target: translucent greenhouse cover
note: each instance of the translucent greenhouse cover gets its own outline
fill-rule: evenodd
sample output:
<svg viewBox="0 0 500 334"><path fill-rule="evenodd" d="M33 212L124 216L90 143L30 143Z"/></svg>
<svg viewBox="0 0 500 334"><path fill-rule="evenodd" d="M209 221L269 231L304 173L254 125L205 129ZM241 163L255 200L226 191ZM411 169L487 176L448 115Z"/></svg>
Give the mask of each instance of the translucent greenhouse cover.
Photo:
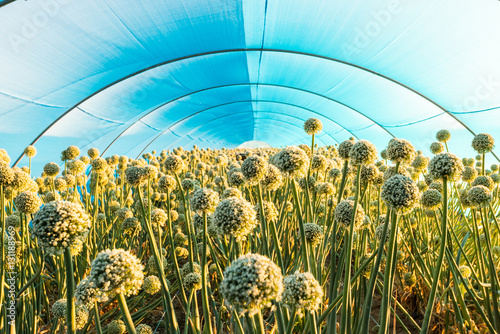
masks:
<svg viewBox="0 0 500 334"><path fill-rule="evenodd" d="M304 119L314 116L323 122L324 130L317 138L318 145L334 145L350 137L370 140L382 150L392 137L405 138L426 153L438 129L451 130L450 151L464 156L475 156L470 144L474 133L487 132L500 140L500 2L496 0L394 0L388 1L348 0L103 0L0 1L0 147L7 149L14 163L26 164L28 159L20 154L27 145L34 143L39 152L32 165L37 170L49 159L56 161L61 151L70 145L78 145L84 152L91 147L98 147L103 155L124 154L135 158L145 152L184 147L233 148L247 142L262 142L277 147L311 142L302 129Z"/></svg>

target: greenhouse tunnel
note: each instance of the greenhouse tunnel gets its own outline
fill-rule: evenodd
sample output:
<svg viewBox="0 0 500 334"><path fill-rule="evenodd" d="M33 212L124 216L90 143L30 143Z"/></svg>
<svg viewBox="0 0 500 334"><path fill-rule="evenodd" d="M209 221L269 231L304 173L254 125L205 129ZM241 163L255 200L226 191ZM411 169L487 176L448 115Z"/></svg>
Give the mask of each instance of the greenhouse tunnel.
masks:
<svg viewBox="0 0 500 334"><path fill-rule="evenodd" d="M47 159L57 160L61 151L70 145L76 145L84 151L95 146L105 155L115 154L136 157L146 152L185 147L235 148L246 142L259 142L277 147L307 143L311 140L302 130L303 121L314 116L323 122L323 131L317 137L317 145L335 145L350 137L370 140L382 151L392 137L405 138L427 154L438 130L447 129L452 133L451 151L462 156L475 156L470 143L475 134L484 132L500 138L500 45L500 6L493 0L392 1L248 0L147 0L135 1L101 0L81 1L59 0L21 1L0 1L0 145L12 156L12 165L28 163L22 152L27 145L34 144L42 158L33 160L33 170L40 171Z"/></svg>

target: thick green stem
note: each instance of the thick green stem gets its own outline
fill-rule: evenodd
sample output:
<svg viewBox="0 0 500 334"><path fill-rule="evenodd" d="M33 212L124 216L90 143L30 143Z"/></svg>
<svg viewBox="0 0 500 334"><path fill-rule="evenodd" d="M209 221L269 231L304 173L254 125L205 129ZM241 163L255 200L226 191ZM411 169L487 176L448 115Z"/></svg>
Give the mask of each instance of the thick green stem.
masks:
<svg viewBox="0 0 500 334"><path fill-rule="evenodd" d="M94 302L94 308L93 306L94 311L96 327L97 334L102 334L102 330L100 322L99 308L98 307L97 301Z"/></svg>
<svg viewBox="0 0 500 334"><path fill-rule="evenodd" d="M64 262L66 270L66 279L67 293L66 297L67 301L67 334L74 334L76 331L76 313L75 304L74 289L75 289L74 285L73 268L72 257L70 248L66 248L64 252Z"/></svg>
<svg viewBox="0 0 500 334"><path fill-rule="evenodd" d="M360 183L360 179L361 165L359 165L357 169L356 185L356 189L352 216L349 228L349 232L345 236L347 239L346 248L346 252L344 253L345 259L344 281L343 300L342 306L341 319L340 332L343 333L346 331L351 331L350 315L352 305L351 304L351 285L350 285L352 262L351 264L352 252L352 248L355 223L356 219L356 215L359 197Z"/></svg>
<svg viewBox="0 0 500 334"><path fill-rule="evenodd" d="M293 194L296 206L298 217L299 227L301 239L301 245L303 253L303 258L305 269L304 271L309 271L310 269L309 257L308 252L306 239L303 220L302 213L298 196L297 187L295 180L296 179L292 179L292 186Z"/></svg>
<svg viewBox="0 0 500 334"><path fill-rule="evenodd" d="M389 223L391 215L391 209L388 207L387 209L385 222L383 228L379 246L377 252L377 257L371 271L370 279L367 287L366 294L361 322L361 328L359 333L366 334L369 332L369 324L370 320L371 310L377 277L382 259L387 233L389 229ZM396 174L398 171L400 162L397 162L395 168ZM391 230L395 230L395 226L391 226ZM379 195L380 198L380 192Z"/></svg>
<svg viewBox="0 0 500 334"><path fill-rule="evenodd" d="M207 228L208 230L207 223L207 213L203 211L203 245L201 267L202 271L201 276L202 274L202 303L203 307L204 319L205 328L207 328L209 333L212 334L213 332L210 314L209 301L207 279L207 245L208 241Z"/></svg>
<svg viewBox="0 0 500 334"><path fill-rule="evenodd" d="M447 187L447 183L448 181L446 177L443 177L443 214L442 218L441 231L442 239L439 253L435 269L433 275L433 280L431 289L422 325L420 333L425 334L428 332L430 320L434 306L436 292L440 277L442 264L446 247L447 241L447 210L448 212L447 201L448 194Z"/></svg>
<svg viewBox="0 0 500 334"><path fill-rule="evenodd" d="M153 254L159 277L162 288L163 297L167 299L164 302L167 307L167 316L170 322L173 332L177 333L179 329L178 330L178 326L176 317L170 293L160 257L162 256L159 252L154 236L153 229L152 231L151 221L146 218L148 217L146 214L142 197L140 190L140 187L137 187L137 191L139 196L141 210L150 244L152 254Z"/></svg>
<svg viewBox="0 0 500 334"><path fill-rule="evenodd" d="M381 316L380 314L381 320L379 333L387 333L390 319L391 310L390 299L392 296L392 291L394 279L394 274L396 262L397 244L397 232L398 228L397 223L397 215L394 211L391 216L391 225L390 236L388 242L388 247L385 271L384 274L384 280L382 298L382 302L380 310ZM385 239L382 239L381 243L385 243Z"/></svg>
<svg viewBox="0 0 500 334"><path fill-rule="evenodd" d="M117 297L118 303L121 311L123 320L127 328L128 334L136 334L136 332L134 324L131 316L124 296L123 293L121 293L117 295Z"/></svg>
<svg viewBox="0 0 500 334"><path fill-rule="evenodd" d="M270 256L269 249L267 231L267 227L265 214L263 202L262 191L261 187L260 182L259 182L256 187L257 191L258 202L260 214L260 218L261 228L263 249L264 255L268 256L269 257Z"/></svg>

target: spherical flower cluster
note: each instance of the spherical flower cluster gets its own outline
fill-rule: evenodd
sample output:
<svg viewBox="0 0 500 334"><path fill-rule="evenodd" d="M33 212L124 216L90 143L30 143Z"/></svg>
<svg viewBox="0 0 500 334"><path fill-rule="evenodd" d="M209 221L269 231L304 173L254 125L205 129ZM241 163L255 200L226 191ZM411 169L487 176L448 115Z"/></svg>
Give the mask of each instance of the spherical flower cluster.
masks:
<svg viewBox="0 0 500 334"><path fill-rule="evenodd" d="M264 213L266 221L268 222L277 220L279 214L278 211L275 206L274 203L267 201L263 201L262 206L263 204ZM255 205L254 209L256 213L256 221L260 221L261 218L260 213L260 205L258 204L256 205Z"/></svg>
<svg viewBox="0 0 500 334"><path fill-rule="evenodd" d="M54 177L58 174L60 170L59 165L53 162L48 162L44 167L44 171L46 175L50 177Z"/></svg>
<svg viewBox="0 0 500 334"><path fill-rule="evenodd" d="M271 306L272 300L280 300L283 290L283 277L280 268L267 257L257 254L246 254L233 261L229 267L227 267L224 273L224 278L220 286L220 290L228 305L234 308L237 312L253 314L262 308Z"/></svg>
<svg viewBox="0 0 500 334"><path fill-rule="evenodd" d="M135 330L136 330L136 334L153 334L153 328L146 324L141 324L137 326Z"/></svg>
<svg viewBox="0 0 500 334"><path fill-rule="evenodd" d="M435 181L434 181L429 185L429 189L434 190L436 190L440 192L440 194L443 190L443 183L441 181L437 180Z"/></svg>
<svg viewBox="0 0 500 334"><path fill-rule="evenodd" d="M63 191L67 189L67 184L64 178L63 177L59 177L54 180L54 188L58 191Z"/></svg>
<svg viewBox="0 0 500 334"><path fill-rule="evenodd" d="M334 179L340 176L341 175L341 171L337 168L333 168L328 171L328 177L332 178L333 179Z"/></svg>
<svg viewBox="0 0 500 334"><path fill-rule="evenodd" d="M142 229L140 221L136 218L134 217L130 217L132 218L127 218L123 220L121 227L122 231L127 235L135 235L141 231Z"/></svg>
<svg viewBox="0 0 500 334"><path fill-rule="evenodd" d="M158 174L158 169L153 165L147 165L143 167L142 171L145 179L155 180L157 178Z"/></svg>
<svg viewBox="0 0 500 334"><path fill-rule="evenodd" d="M218 176L214 178L214 183L219 187L225 187L226 185L226 179L223 177Z"/></svg>
<svg viewBox="0 0 500 334"><path fill-rule="evenodd" d="M183 281L183 285L185 289L189 291L194 290L200 290L202 287L202 277L200 273L196 272L192 272L184 276Z"/></svg>
<svg viewBox="0 0 500 334"><path fill-rule="evenodd" d="M76 287L75 292L75 296L76 302L85 305L90 309L93 305L96 300L97 301L104 302L108 300L108 296L96 287L93 281L89 280L89 277L84 277Z"/></svg>
<svg viewBox="0 0 500 334"><path fill-rule="evenodd" d="M365 183L374 183L377 179L378 177L381 173L377 167L373 164L364 164L361 166L360 177L361 181Z"/></svg>
<svg viewBox="0 0 500 334"><path fill-rule="evenodd" d="M351 148L349 153L350 161L353 165L359 165L372 164L377 158L377 150L374 145L370 142L366 140L360 140L354 144Z"/></svg>
<svg viewBox="0 0 500 334"><path fill-rule="evenodd" d="M325 156L320 154L314 154L311 160L311 170L314 171L323 171L326 169L327 165L327 160Z"/></svg>
<svg viewBox="0 0 500 334"><path fill-rule="evenodd" d="M117 210L115 214L118 220L118 221L122 222L124 219L133 217L133 213L132 212L129 208L125 207L118 210Z"/></svg>
<svg viewBox="0 0 500 334"><path fill-rule="evenodd" d="M5 187L9 186L13 181L14 179L14 173L11 168L6 165L2 164L0 164L0 185L2 185Z"/></svg>
<svg viewBox="0 0 500 334"><path fill-rule="evenodd" d="M76 319L76 329L82 329L86 324L89 316L89 312L85 306L77 303L75 306ZM58 299L53 305L51 311L54 317L66 320L67 314L67 299Z"/></svg>
<svg viewBox="0 0 500 334"><path fill-rule="evenodd" d="M494 183L497 184L500 182L500 175L496 173L494 173L490 175L491 178Z"/></svg>
<svg viewBox="0 0 500 334"><path fill-rule="evenodd" d="M226 189L225 189L222 195L222 199L225 199L231 197L237 197L242 198L243 196L240 190L235 188L228 188Z"/></svg>
<svg viewBox="0 0 500 334"><path fill-rule="evenodd" d="M315 191L318 196L325 195L332 195L334 192L334 188L332 184L327 182L319 182L321 183L317 183L315 187Z"/></svg>
<svg viewBox="0 0 500 334"><path fill-rule="evenodd" d="M304 131L309 135L317 134L321 131L323 127L322 123L319 119L313 118L308 118L304 123Z"/></svg>
<svg viewBox="0 0 500 334"><path fill-rule="evenodd" d="M317 245L321 240L323 236L323 228L320 226L314 223L305 223L304 226L305 237L307 242L313 245Z"/></svg>
<svg viewBox="0 0 500 334"><path fill-rule="evenodd" d="M125 171L125 176L127 183L133 187L137 187L144 183L146 180L144 170L142 167L136 166L129 166Z"/></svg>
<svg viewBox="0 0 500 334"><path fill-rule="evenodd" d="M96 157L91 161L92 171L97 172L103 172L107 169L108 165L106 160L104 158L100 157Z"/></svg>
<svg viewBox="0 0 500 334"><path fill-rule="evenodd" d="M157 275L159 273L158 272L154 256L151 256L148 260L147 266L147 270L149 274L153 275ZM164 256L161 258L162 268L163 266L163 271L166 272L168 271L168 261ZM162 254L164 255L163 252L162 250Z"/></svg>
<svg viewBox="0 0 500 334"><path fill-rule="evenodd" d="M181 185L182 189L189 192L193 190L194 189L196 185L196 181L190 178L186 178L182 180Z"/></svg>
<svg viewBox="0 0 500 334"><path fill-rule="evenodd" d="M151 213L151 221L155 226L158 224L162 227L164 226L166 221L167 221L168 217L165 211L161 209L154 209Z"/></svg>
<svg viewBox="0 0 500 334"><path fill-rule="evenodd" d="M345 226L350 226L353 219L354 211L354 201L350 200L344 200L339 203L335 209L334 214L334 219ZM354 229L362 225L364 220L365 214L362 206L358 203L356 210L354 225Z"/></svg>
<svg viewBox="0 0 500 334"><path fill-rule="evenodd" d="M492 136L488 134L484 133L480 133L475 136L472 142L472 146L474 150L481 154L484 154L490 152L494 147L494 140Z"/></svg>
<svg viewBox="0 0 500 334"><path fill-rule="evenodd" d="M216 165L220 165L222 166L227 164L228 160L226 155L224 154L219 154L215 159L215 161Z"/></svg>
<svg viewBox="0 0 500 334"><path fill-rule="evenodd" d="M348 160L350 156L350 152L352 147L355 143L354 140L349 139L344 141L338 146L338 156L344 160Z"/></svg>
<svg viewBox="0 0 500 334"><path fill-rule="evenodd" d="M464 169L462 162L458 157L453 154L449 153L441 153L434 156L431 160L428 167L429 175L434 179L441 179L446 178L451 181L458 179L461 175Z"/></svg>
<svg viewBox="0 0 500 334"><path fill-rule="evenodd" d="M303 314L300 310L304 309L308 311L317 311L322 301L323 295L323 291L319 283L310 272L300 273L297 271L293 275L289 275L284 278L284 289L282 297L284 304L291 308L299 310L299 315Z"/></svg>
<svg viewBox="0 0 500 334"><path fill-rule="evenodd" d="M386 202L389 207L401 214L409 212L413 209L418 202L419 196L419 190L415 183L412 179L402 175L394 175L383 184L381 192L381 199Z"/></svg>
<svg viewBox="0 0 500 334"><path fill-rule="evenodd" d="M138 258L127 251L120 249L111 250L107 249L99 253L92 262L89 280L94 282L95 286L105 293L109 295L123 294L127 296L135 295L140 289L142 285L144 277L143 270L144 268Z"/></svg>
<svg viewBox="0 0 500 334"><path fill-rule="evenodd" d="M216 207L219 200L218 194L214 191L210 189L206 188L202 188L195 191L192 197L191 202L191 207L193 211L198 212L204 212L206 213L214 211Z"/></svg>
<svg viewBox="0 0 500 334"><path fill-rule="evenodd" d="M449 131L444 129L439 131L438 131L436 135L436 139L440 142L446 142L450 139L451 135Z"/></svg>
<svg viewBox="0 0 500 334"><path fill-rule="evenodd" d="M305 191L307 187L309 190L313 190L314 189L316 184L316 179L312 176L307 177L309 178L305 177L300 178L298 183L300 188L304 191Z"/></svg>
<svg viewBox="0 0 500 334"><path fill-rule="evenodd" d="M469 182L473 180L477 177L478 173L478 172L475 168L468 166L466 166L462 174L462 180L465 182Z"/></svg>
<svg viewBox="0 0 500 334"><path fill-rule="evenodd" d="M257 222L256 219L256 213L251 204L244 199L236 197L231 197L220 201L213 215L213 222L222 234L226 234L231 235L238 240L245 238L248 233L254 228Z"/></svg>
<svg viewBox="0 0 500 334"><path fill-rule="evenodd" d="M237 187L243 185L245 181L244 175L239 171L237 171L230 173L228 176L229 180L228 180L231 185Z"/></svg>
<svg viewBox="0 0 500 334"><path fill-rule="evenodd" d="M476 185L468 190L467 195L467 199L471 206L479 207L480 206L487 206L490 201L491 203L492 199L492 195L489 189L486 187L482 185Z"/></svg>
<svg viewBox="0 0 500 334"><path fill-rule="evenodd" d="M14 202L18 211L25 214L33 214L37 212L40 207L43 203L39 196L34 192L29 191L25 191L15 196Z"/></svg>
<svg viewBox="0 0 500 334"><path fill-rule="evenodd" d="M265 177L268 168L267 167L268 163L265 159L257 155L253 155L245 159L241 167L241 171L245 178L251 185L255 184Z"/></svg>
<svg viewBox="0 0 500 334"><path fill-rule="evenodd" d="M33 158L37 153L37 151L35 147L31 145L27 147L26 147L24 151L24 154L30 158Z"/></svg>
<svg viewBox="0 0 500 334"><path fill-rule="evenodd" d="M394 162L398 162L404 165L410 164L413 160L415 158L416 154L415 150L412 144L408 141L403 139L393 138L389 142L387 149L387 156L388 160L390 160Z"/></svg>
<svg viewBox="0 0 500 334"><path fill-rule="evenodd" d="M433 142L430 146L430 150L434 155L444 152L445 147L444 146L441 142Z"/></svg>
<svg viewBox="0 0 500 334"><path fill-rule="evenodd" d="M431 189L424 191L420 199L420 201L421 205L425 208L431 209L435 209L439 207L442 203L442 196L441 194L438 190L432 189Z"/></svg>
<svg viewBox="0 0 500 334"><path fill-rule="evenodd" d="M63 154L63 161L76 159L80 154L80 149L76 146L72 145L67 148L67 149L63 151L62 156Z"/></svg>
<svg viewBox="0 0 500 334"><path fill-rule="evenodd" d="M274 156L273 160L273 164L284 174L290 177L295 177L303 175L308 170L309 164L309 159L306 153L301 149L295 146L289 146L279 152Z"/></svg>
<svg viewBox="0 0 500 334"><path fill-rule="evenodd" d="M164 166L166 171L170 173L175 174L182 172L186 168L185 164L183 160L180 156L176 155L168 155L163 164Z"/></svg>
<svg viewBox="0 0 500 334"><path fill-rule="evenodd" d="M58 318L62 318L66 317L67 311L67 300L65 299L60 299L56 301L52 306L51 312L54 317Z"/></svg>
<svg viewBox="0 0 500 334"><path fill-rule="evenodd" d="M80 160L76 160L68 162L67 166L67 170L71 173L77 175L75 174L80 174L84 172L86 166L84 162Z"/></svg>
<svg viewBox="0 0 500 334"><path fill-rule="evenodd" d="M160 280L157 276L151 275L144 279L143 286L144 291L148 294L153 295L157 293L161 288L161 284Z"/></svg>
<svg viewBox="0 0 500 334"><path fill-rule="evenodd" d="M472 205L469 200L467 194L467 190L463 189L459 191L459 198L461 205L465 208L471 207Z"/></svg>
<svg viewBox="0 0 500 334"><path fill-rule="evenodd" d="M112 320L107 327L107 333L110 334L124 334L127 330L127 329L123 321L121 320Z"/></svg>
<svg viewBox="0 0 500 334"><path fill-rule="evenodd" d="M79 204L66 201L53 201L42 207L35 215L32 221L33 227L33 235L37 237L41 246L57 253L70 246L77 240L85 237L91 225L90 218Z"/></svg>
<svg viewBox="0 0 500 334"><path fill-rule="evenodd" d="M494 190L493 189L495 185L492 178L489 176L477 176L471 184L472 188L473 187L477 185L482 185L486 187L490 190Z"/></svg>
<svg viewBox="0 0 500 334"><path fill-rule="evenodd" d="M160 191L167 193L172 191L175 190L176 186L177 186L176 181L173 177L168 175L165 175L161 177L158 182L158 187Z"/></svg>
<svg viewBox="0 0 500 334"><path fill-rule="evenodd" d="M100 151L96 148L91 148L89 149L88 149L87 153L90 158L93 159L97 158L100 154Z"/></svg>
<svg viewBox="0 0 500 334"><path fill-rule="evenodd" d="M417 171L422 171L426 169L428 165L430 159L422 155L417 155L414 159L412 163L411 162L411 167L412 167Z"/></svg>
<svg viewBox="0 0 500 334"><path fill-rule="evenodd" d="M11 226L17 229L21 226L21 220L19 215L16 211L15 213L6 217L5 222L6 226L9 227Z"/></svg>

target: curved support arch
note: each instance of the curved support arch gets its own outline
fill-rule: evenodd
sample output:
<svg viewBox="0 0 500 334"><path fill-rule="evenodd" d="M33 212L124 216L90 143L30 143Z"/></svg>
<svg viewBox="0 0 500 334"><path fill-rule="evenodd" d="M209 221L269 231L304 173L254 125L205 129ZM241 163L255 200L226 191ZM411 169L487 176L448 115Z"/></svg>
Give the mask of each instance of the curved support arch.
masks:
<svg viewBox="0 0 500 334"><path fill-rule="evenodd" d="M215 128L213 128L207 131L202 133L202 135L205 135L213 130L219 128L217 127ZM280 126L277 124L276 126L280 128L287 129L289 128L286 126ZM278 121L278 123L283 123L289 125L290 125L290 123L283 121ZM293 126L302 130L302 128L301 126L293 125ZM280 131L282 135L285 135L286 132L282 132ZM174 145L172 145L168 147L170 148ZM321 142L324 144L325 144L322 140ZM226 125L222 125L220 126L224 126ZM194 138L191 142L194 140L195 140ZM251 112L250 110L249 112Z"/></svg>
<svg viewBox="0 0 500 334"><path fill-rule="evenodd" d="M173 127L197 115L210 110L220 107L234 104L243 103L248 103L256 101L254 100L243 100L239 101L234 101L212 106L208 108L203 109L191 114L184 117L171 124L156 136L153 138L153 142L155 140L171 129ZM289 105L300 108L300 109L304 109L303 107L299 106L292 105L290 104L273 101L273 103L288 105ZM331 134L327 133L327 135L333 139L334 141L338 142ZM281 112L282 115L287 116L293 117L293 116L282 113ZM275 114L279 114L276 111ZM252 111L255 112L260 112L258 111ZM100 155L102 156L104 152Z"/></svg>
<svg viewBox="0 0 500 334"><path fill-rule="evenodd" d="M168 101L154 108L142 116L137 120L131 124L118 135L106 148L103 152L104 153L112 146L114 142L132 127L135 123L140 121L152 113L173 102L181 99L198 93L221 88L243 86L254 86L277 87L287 89L291 89L310 94L326 99L349 109L364 117L372 122L390 135L390 136L395 137L390 131L380 124L360 111L349 105L340 101L318 93L308 90L300 88L284 85L265 83L242 83L238 84L232 84L222 85L210 87L195 91L189 93ZM319 113L318 114L330 120L352 134L356 139L357 136L339 123L335 121L323 114Z"/></svg>
<svg viewBox="0 0 500 334"><path fill-rule="evenodd" d="M255 111L251 110L253 111L248 111L233 113L214 118L200 126L192 130L188 133L182 136L176 141L171 145L173 145L185 136L189 136L190 134L206 125L223 118L244 114L252 112L252 113L275 114L296 119L301 121L305 121L299 117L294 116L287 114L278 112L266 111ZM139 156L155 141L162 135L170 129L168 127L158 135L146 145L138 155ZM339 143L339 141L329 134L328 134L335 142ZM241 102L252 102L250 101L238 101ZM287 123L291 125L295 125L291 123ZM325 144L320 138L317 139L320 140ZM300 107L303 109L309 110L308 109ZM277 121L275 118L273 121Z"/></svg>
<svg viewBox="0 0 500 334"><path fill-rule="evenodd" d="M32 141L30 145L34 145L49 129L68 113L79 105L97 94L118 83L152 69L165 65L188 59L209 55L213 55L236 52L270 52L292 54L322 59L333 62L343 64L380 77L404 88L428 101L437 107L442 110L460 124L472 134L476 136L476 133L462 121L442 106L424 94L395 79L365 67L349 62L335 58L317 54L293 50L278 49L272 48L236 48L234 49L229 49L217 50L194 54L173 59L155 64L130 74L112 82L97 90L80 101L63 113L48 126ZM24 155L23 151L13 164L15 167ZM500 158L492 151L491 152L500 163Z"/></svg>
<svg viewBox="0 0 500 334"><path fill-rule="evenodd" d="M322 116L341 127L343 129L348 132L357 139L360 139L353 132L339 124L335 121L314 110L294 104L289 103L270 100L239 100L217 105L195 112L180 119L176 121L163 131L160 135L167 131L172 127L185 121L194 116L204 112L218 107L232 104L241 103L260 102L273 103L286 105L294 107L305 110L312 113ZM131 125L125 130L116 137L112 141L101 154L101 156L106 153L106 152L116 141L120 137L129 129L136 123L142 119L142 118L135 122ZM333 140L338 141L329 134L328 134Z"/></svg>

